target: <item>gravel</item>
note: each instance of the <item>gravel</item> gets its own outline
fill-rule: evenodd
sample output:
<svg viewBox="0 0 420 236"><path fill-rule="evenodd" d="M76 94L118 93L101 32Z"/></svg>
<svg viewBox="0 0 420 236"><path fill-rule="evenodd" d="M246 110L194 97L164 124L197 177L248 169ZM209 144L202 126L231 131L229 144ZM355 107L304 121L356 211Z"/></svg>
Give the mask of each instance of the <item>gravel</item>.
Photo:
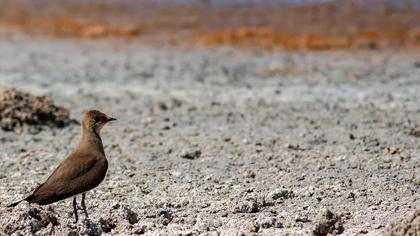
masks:
<svg viewBox="0 0 420 236"><path fill-rule="evenodd" d="M110 168L105 181L87 194L88 220L80 210L78 223L74 224L70 199L45 207L23 203L12 209L5 206L30 194L69 153L79 140L81 127L72 121L65 127L48 126L36 132L23 129L21 133L0 131L0 201L0 233L19 235L116 235L240 235L309 235L320 231L344 235L381 234L401 222L408 222L419 206L420 167L418 138L420 89L419 68L415 66L420 60L417 51L290 52L270 52L239 50L228 48L150 48L134 41L104 40L91 41L14 38L2 39L0 45L0 85L28 92L35 96L48 96L58 105L69 109L69 119L80 120L85 111L95 108L119 119L103 129L102 137ZM265 74L261 72L291 67L300 73ZM332 214L323 214L323 208Z"/></svg>

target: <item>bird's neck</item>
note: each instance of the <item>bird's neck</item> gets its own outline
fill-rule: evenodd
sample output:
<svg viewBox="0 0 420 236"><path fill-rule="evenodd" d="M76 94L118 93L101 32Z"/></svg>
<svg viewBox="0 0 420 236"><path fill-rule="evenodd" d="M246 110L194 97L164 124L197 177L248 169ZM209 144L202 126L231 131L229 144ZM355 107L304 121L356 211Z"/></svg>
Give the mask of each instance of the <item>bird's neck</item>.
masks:
<svg viewBox="0 0 420 236"><path fill-rule="evenodd" d="M105 156L102 140L98 131L93 128L89 129L90 128L85 128L84 127L81 141L79 145L80 148L85 148L90 149L94 148L95 149Z"/></svg>

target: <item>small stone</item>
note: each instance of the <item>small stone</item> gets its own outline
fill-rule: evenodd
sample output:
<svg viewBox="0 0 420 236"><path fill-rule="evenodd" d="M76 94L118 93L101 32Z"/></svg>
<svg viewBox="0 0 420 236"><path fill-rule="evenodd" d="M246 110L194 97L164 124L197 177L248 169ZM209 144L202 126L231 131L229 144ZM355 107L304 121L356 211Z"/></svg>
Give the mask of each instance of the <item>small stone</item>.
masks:
<svg viewBox="0 0 420 236"><path fill-rule="evenodd" d="M235 212L240 213L255 213L259 211L258 203L254 200L245 200L240 202L239 202L235 209Z"/></svg>
<svg viewBox="0 0 420 236"><path fill-rule="evenodd" d="M245 175L246 178L255 178L256 177L256 173L252 171L248 171Z"/></svg>
<svg viewBox="0 0 420 236"><path fill-rule="evenodd" d="M171 99L172 106L175 107L181 107L183 103L182 101L177 98L173 97Z"/></svg>
<svg viewBox="0 0 420 236"><path fill-rule="evenodd" d="M161 224L166 225L167 225L172 221L173 217L173 212L170 210L163 210L159 212L158 216L160 220L159 220Z"/></svg>
<svg viewBox="0 0 420 236"><path fill-rule="evenodd" d="M420 137L420 126L413 128L410 130L409 130L408 134L415 137Z"/></svg>
<svg viewBox="0 0 420 236"><path fill-rule="evenodd" d="M198 159L201 155L202 154L200 150L195 150L197 151L187 152L183 152L183 154L181 154L181 158L192 160Z"/></svg>
<svg viewBox="0 0 420 236"><path fill-rule="evenodd" d="M112 229L116 228L116 222L115 222L110 218L106 219L100 218L99 221L101 228L103 232L107 233L111 232Z"/></svg>
<svg viewBox="0 0 420 236"><path fill-rule="evenodd" d="M81 234L79 235L86 235L97 236L101 235L103 231L102 230L100 226L89 219L84 219L81 223L82 225L79 233Z"/></svg>
<svg viewBox="0 0 420 236"><path fill-rule="evenodd" d="M359 233L362 234L366 234L370 231L364 229L362 230L360 230Z"/></svg>
<svg viewBox="0 0 420 236"><path fill-rule="evenodd" d="M260 227L264 229L273 228L282 228L283 226L283 224L277 221L277 219L273 217L265 217L263 216L258 218L257 222Z"/></svg>
<svg viewBox="0 0 420 236"><path fill-rule="evenodd" d="M312 221L306 217L298 217L295 219L295 222L307 223Z"/></svg>
<svg viewBox="0 0 420 236"><path fill-rule="evenodd" d="M123 210L124 214L123 215L124 219L126 219L130 224L134 224L138 222L138 217L137 213L136 213L130 209L126 207L124 207Z"/></svg>
<svg viewBox="0 0 420 236"><path fill-rule="evenodd" d="M329 234L341 234L344 230L343 223L341 217L331 212L330 210L326 209L318 215L318 218L316 222L317 222L313 231L313 234L316 235L325 236Z"/></svg>
<svg viewBox="0 0 420 236"><path fill-rule="evenodd" d="M117 210L117 215L118 215L129 222L131 224L136 224L138 221L138 214L126 206L122 206L119 204L114 204L116 205L112 206L112 209Z"/></svg>
<svg viewBox="0 0 420 236"><path fill-rule="evenodd" d="M231 140L231 138L230 137L226 137L222 140L225 142L230 142Z"/></svg>
<svg viewBox="0 0 420 236"><path fill-rule="evenodd" d="M76 231L69 231L67 235L68 236L77 236L78 235Z"/></svg>
<svg viewBox="0 0 420 236"><path fill-rule="evenodd" d="M189 111L187 112L192 112L197 110L197 107L195 106L189 106L187 110Z"/></svg>
<svg viewBox="0 0 420 236"><path fill-rule="evenodd" d="M272 203L277 200L280 199L288 199L294 197L294 196L293 192L283 187L284 188L278 189L276 189L272 191L266 196L265 201L268 203Z"/></svg>
<svg viewBox="0 0 420 236"><path fill-rule="evenodd" d="M141 235L146 233L148 229L147 225L143 225L139 227L134 230L134 234Z"/></svg>
<svg viewBox="0 0 420 236"><path fill-rule="evenodd" d="M163 111L165 111L169 108L168 107L165 102L161 101L158 101L156 104L157 108Z"/></svg>
<svg viewBox="0 0 420 236"><path fill-rule="evenodd" d="M286 144L285 147L292 150L297 150L301 147L297 144Z"/></svg>
<svg viewBox="0 0 420 236"><path fill-rule="evenodd" d="M401 152L400 148L394 147L388 147L384 149L384 152L386 153L393 154L391 155L396 154Z"/></svg>

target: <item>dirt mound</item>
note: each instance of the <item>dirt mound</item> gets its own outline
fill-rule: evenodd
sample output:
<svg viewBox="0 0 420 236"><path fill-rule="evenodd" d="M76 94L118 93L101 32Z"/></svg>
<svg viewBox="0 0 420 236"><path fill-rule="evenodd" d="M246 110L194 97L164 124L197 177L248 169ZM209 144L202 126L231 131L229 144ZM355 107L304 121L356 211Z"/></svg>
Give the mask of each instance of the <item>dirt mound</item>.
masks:
<svg viewBox="0 0 420 236"><path fill-rule="evenodd" d="M26 125L35 126L47 125L57 127L62 127L70 123L69 112L67 109L54 105L52 99L46 96L37 96L11 88L0 88L0 128L7 131L20 132Z"/></svg>
<svg viewBox="0 0 420 236"><path fill-rule="evenodd" d="M384 235L391 235L389 236L396 235L406 236L411 235L420 235L420 209L417 209L414 214L407 218L398 222L392 224L385 230Z"/></svg>

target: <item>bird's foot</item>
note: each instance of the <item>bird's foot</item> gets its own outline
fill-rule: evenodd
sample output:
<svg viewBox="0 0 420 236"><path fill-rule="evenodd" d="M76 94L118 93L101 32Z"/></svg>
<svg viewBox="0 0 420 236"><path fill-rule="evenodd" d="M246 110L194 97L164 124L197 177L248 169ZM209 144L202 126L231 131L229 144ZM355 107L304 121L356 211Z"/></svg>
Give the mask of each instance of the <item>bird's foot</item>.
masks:
<svg viewBox="0 0 420 236"><path fill-rule="evenodd" d="M75 218L73 222L75 225L78 221L78 217L76 213Z"/></svg>

